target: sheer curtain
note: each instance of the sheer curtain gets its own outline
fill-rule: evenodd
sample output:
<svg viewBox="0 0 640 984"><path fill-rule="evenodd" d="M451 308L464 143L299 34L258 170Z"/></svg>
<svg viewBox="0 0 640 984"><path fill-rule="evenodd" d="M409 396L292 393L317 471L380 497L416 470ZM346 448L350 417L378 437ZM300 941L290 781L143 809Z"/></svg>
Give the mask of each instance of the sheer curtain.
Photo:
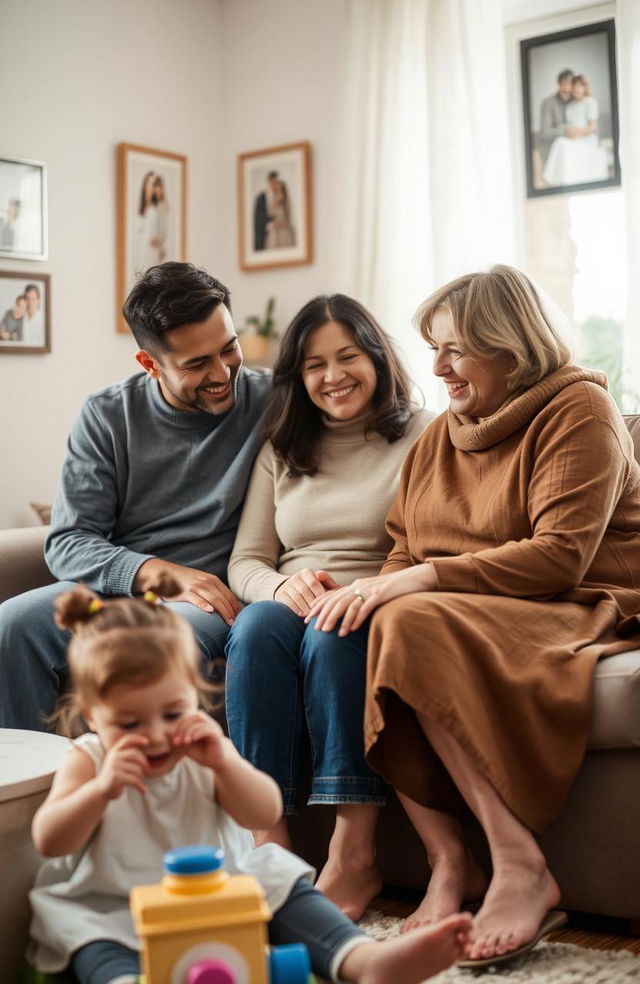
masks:
<svg viewBox="0 0 640 984"><path fill-rule="evenodd" d="M616 24L620 123L620 152L625 213L627 252L627 297L624 363L626 367L640 367L640 334L637 327L640 322L640 279L637 274L640 267L640 3L636 0L617 0L616 11Z"/></svg>
<svg viewBox="0 0 640 984"><path fill-rule="evenodd" d="M345 98L338 153L337 283L369 306L405 352L415 381L424 390L427 404L435 408L445 405L441 386L431 377L429 353L410 325L416 306L435 288L456 275L497 262L514 262L516 253L507 104L504 31L501 0L350 0L347 32Z"/></svg>

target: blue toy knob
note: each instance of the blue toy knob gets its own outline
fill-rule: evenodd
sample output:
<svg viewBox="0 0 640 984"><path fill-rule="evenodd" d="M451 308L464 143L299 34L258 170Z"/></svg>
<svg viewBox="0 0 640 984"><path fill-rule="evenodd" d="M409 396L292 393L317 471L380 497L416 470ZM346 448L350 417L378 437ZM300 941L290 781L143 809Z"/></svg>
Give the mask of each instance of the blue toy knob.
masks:
<svg viewBox="0 0 640 984"><path fill-rule="evenodd" d="M302 944L288 944L271 948L270 956L270 978L271 984L308 984L311 971L309 955L306 946Z"/></svg>
<svg viewBox="0 0 640 984"><path fill-rule="evenodd" d="M220 848L213 847L206 845L189 845L166 852L163 858L165 870L170 874L186 875L203 874L213 872L224 866L224 851Z"/></svg>

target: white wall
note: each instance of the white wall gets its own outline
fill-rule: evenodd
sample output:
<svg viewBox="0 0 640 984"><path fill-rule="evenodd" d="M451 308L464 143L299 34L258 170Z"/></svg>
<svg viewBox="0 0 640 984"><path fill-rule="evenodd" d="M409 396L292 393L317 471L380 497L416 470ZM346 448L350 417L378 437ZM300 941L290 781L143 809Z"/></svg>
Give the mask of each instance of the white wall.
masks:
<svg viewBox="0 0 640 984"><path fill-rule="evenodd" d="M28 500L52 501L68 430L86 394L134 372L133 339L115 332L115 146L121 140L186 154L189 159L189 258L215 272L225 247L219 224L222 194L219 168L225 157L221 88L221 0L0 0L0 35L3 41L0 63L0 155L45 160L49 171L49 260L42 262L0 260L1 269L51 273L53 351L48 355L0 355L0 528L35 522Z"/></svg>
<svg viewBox="0 0 640 984"><path fill-rule="evenodd" d="M232 289L234 315L240 328L246 316L263 312L268 296L276 296L278 329L282 331L294 313L314 295L339 289L335 266L335 209L339 207L341 152L336 136L341 94L344 32L347 3L341 0L227 0L222 4L223 68L223 91L225 107L225 137L221 163L223 206L220 218L226 239L217 275ZM240 272L237 261L238 243L236 185L236 154L304 140L311 141L313 162L312 189L314 220L314 264L266 271Z"/></svg>

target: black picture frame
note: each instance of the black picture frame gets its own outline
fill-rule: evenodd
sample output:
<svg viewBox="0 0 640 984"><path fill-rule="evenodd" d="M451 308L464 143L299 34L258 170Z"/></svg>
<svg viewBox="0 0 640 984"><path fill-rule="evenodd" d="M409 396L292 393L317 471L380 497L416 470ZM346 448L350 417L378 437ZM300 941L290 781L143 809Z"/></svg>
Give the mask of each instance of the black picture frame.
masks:
<svg viewBox="0 0 640 984"><path fill-rule="evenodd" d="M621 185L621 173L618 147L619 132L614 19L609 19L575 28L522 40L520 44L527 188L527 198L587 191ZM573 103L573 115L584 114L594 103L598 114L598 129L591 134L570 138L557 132L562 123L559 117ZM591 102L580 105L582 101L571 98L564 105L558 95L560 73L570 69L576 75L592 79ZM543 134L541 120L549 121L553 115L555 127L547 126ZM566 120L566 126L575 130L580 125ZM557 136L551 137L552 128Z"/></svg>

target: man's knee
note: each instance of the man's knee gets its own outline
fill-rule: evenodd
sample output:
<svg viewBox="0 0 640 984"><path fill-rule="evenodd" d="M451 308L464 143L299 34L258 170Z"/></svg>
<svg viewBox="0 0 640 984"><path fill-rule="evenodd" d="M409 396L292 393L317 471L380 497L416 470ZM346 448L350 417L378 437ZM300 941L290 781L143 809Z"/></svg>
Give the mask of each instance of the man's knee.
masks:
<svg viewBox="0 0 640 984"><path fill-rule="evenodd" d="M56 597L68 590L73 589L76 585L71 582L60 582L32 590L6 600L0 606L0 637L2 641L2 653L8 645L19 645L21 641L29 641L66 644L69 638L69 633L57 627L54 620L54 605Z"/></svg>
<svg viewBox="0 0 640 984"><path fill-rule="evenodd" d="M191 626L203 656L209 661L224 659L225 649L229 627L221 616L216 613L207 613L189 603L181 602L173 602L169 605L175 612L186 619Z"/></svg>

